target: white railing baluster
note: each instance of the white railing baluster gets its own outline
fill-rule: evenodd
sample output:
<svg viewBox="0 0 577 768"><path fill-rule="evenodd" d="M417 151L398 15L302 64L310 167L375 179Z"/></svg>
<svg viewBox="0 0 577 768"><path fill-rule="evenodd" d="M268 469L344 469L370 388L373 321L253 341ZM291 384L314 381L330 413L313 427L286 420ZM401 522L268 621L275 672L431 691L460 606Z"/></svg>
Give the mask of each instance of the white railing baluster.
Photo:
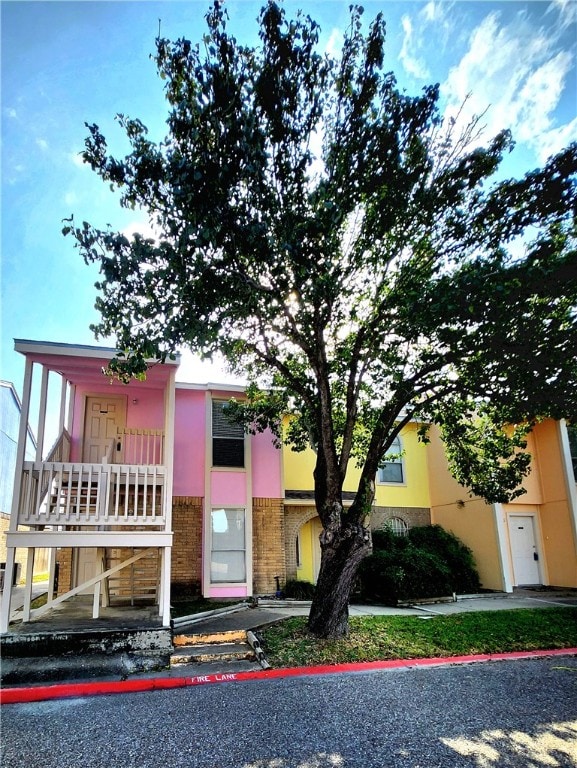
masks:
<svg viewBox="0 0 577 768"><path fill-rule="evenodd" d="M22 486L18 514L18 524L38 526L70 525L89 526L151 525L161 526L164 519L163 488L167 471L162 465L65 463L61 462L25 462L21 477ZM149 459L154 458L152 445L149 449Z"/></svg>

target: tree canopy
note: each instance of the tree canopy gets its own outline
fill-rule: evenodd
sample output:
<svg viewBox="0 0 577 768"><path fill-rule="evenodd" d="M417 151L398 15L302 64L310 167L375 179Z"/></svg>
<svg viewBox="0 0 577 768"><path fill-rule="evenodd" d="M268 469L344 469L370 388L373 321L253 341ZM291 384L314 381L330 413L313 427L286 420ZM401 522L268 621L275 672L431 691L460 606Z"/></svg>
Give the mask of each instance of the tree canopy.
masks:
<svg viewBox="0 0 577 768"><path fill-rule="evenodd" d="M143 374L149 357L165 358L184 346L208 357L218 352L252 379L242 416L256 430L269 426L280 436L280 414L292 414L285 438L298 450L310 442L316 450L315 501L323 527L321 572L308 626L320 636L346 633L347 601L358 563L371 548L367 519L373 499L375 473L399 431L410 421L439 424L456 478L489 501L504 501L516 494L529 460L522 450L527 431L537 418L577 416L577 188L577 144L573 144L521 179L494 180L504 155L514 147L507 130L481 143L481 120L442 119L438 86L431 85L412 97L399 89L394 74L385 68L385 23L381 14L365 26L361 7L352 7L340 57L319 50L319 26L303 13L289 20L281 6L270 0L259 15L259 46L241 46L229 31L227 13L218 2L207 13L207 31L201 42L156 40L156 60L168 104L167 136L153 143L139 119L117 116L132 148L126 158L113 158L97 125L90 125L83 158L102 179L120 191L121 206L145 209L159 236L154 240L67 221L64 233L72 233L86 261L100 264L97 336L115 336L124 354L111 364L111 371L122 378ZM342 483L350 460L362 468L356 499L348 509L342 505Z"/></svg>

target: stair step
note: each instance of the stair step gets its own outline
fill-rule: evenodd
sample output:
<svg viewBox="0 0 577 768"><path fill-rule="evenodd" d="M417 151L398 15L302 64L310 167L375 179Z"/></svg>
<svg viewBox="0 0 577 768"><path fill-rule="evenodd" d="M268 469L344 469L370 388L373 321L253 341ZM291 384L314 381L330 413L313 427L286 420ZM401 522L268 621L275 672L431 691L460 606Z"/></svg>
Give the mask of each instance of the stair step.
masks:
<svg viewBox="0 0 577 768"><path fill-rule="evenodd" d="M215 633L185 634L181 634L173 636L173 644L175 647L199 645L210 645L240 643L246 643L247 639L247 635L246 630L233 630Z"/></svg>
<svg viewBox="0 0 577 768"><path fill-rule="evenodd" d="M171 666L176 666L196 662L226 661L247 660L255 660L255 656L252 648L248 643L224 643L219 645L213 644L204 645L200 644L179 647L171 656Z"/></svg>

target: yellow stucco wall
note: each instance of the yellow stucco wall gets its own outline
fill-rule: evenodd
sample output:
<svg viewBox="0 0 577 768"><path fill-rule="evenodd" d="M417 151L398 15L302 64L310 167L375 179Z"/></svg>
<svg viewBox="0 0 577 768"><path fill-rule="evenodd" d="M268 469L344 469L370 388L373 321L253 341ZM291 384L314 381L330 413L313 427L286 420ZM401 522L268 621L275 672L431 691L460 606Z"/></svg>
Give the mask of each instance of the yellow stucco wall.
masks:
<svg viewBox="0 0 577 768"><path fill-rule="evenodd" d="M449 471L443 445L440 440L438 428L431 428L431 441L428 447L428 475L431 504L431 523L440 525L455 534L473 551L482 586L487 589L503 590L504 586L500 557L497 526L493 507L479 498L470 498L466 489L453 478Z"/></svg>
<svg viewBox="0 0 577 768"><path fill-rule="evenodd" d="M535 426L528 440L528 449L532 456L531 474L522 482L526 493L501 508L497 513L480 499L470 499L467 490L457 483L449 473L444 451L437 430L432 430L432 439L428 452L429 485L431 497L431 520L456 534L473 550L483 586L490 589L504 589L504 568L512 569L509 538L508 515L515 512L529 512L535 516L538 544L543 560L541 567L543 583L552 585L577 587L577 549L563 467L558 423L549 419ZM502 547L499 542L496 514L501 515ZM506 563L501 564L501 553Z"/></svg>
<svg viewBox="0 0 577 768"><path fill-rule="evenodd" d="M571 519L570 506L563 467L562 454L558 423L552 420L547 420L535 426L533 448L536 466L538 467L540 484L542 491L542 502L539 508L539 518L545 562L549 585L577 587L577 543ZM523 503L525 497L520 497L519 503Z"/></svg>
<svg viewBox="0 0 577 768"><path fill-rule="evenodd" d="M504 589L498 542L498 535L494 510L481 499L471 499L464 502L464 507L460 508L456 504L440 506L432 506L431 511L432 523L440 525L446 530L453 533L467 546L472 550L482 587L486 589L497 590Z"/></svg>
<svg viewBox="0 0 577 768"><path fill-rule="evenodd" d="M425 445L418 442L417 425L409 423L400 434L404 453L403 459L405 483L401 484L376 484L375 506L406 507L429 507L430 503L427 474L427 451ZM284 477L285 488L292 490L312 490L314 486L313 481L313 473L315 462L315 455L311 448L299 453L290 450L286 445L283 449ZM345 480L344 490L354 492L357 488L360 471L351 460Z"/></svg>

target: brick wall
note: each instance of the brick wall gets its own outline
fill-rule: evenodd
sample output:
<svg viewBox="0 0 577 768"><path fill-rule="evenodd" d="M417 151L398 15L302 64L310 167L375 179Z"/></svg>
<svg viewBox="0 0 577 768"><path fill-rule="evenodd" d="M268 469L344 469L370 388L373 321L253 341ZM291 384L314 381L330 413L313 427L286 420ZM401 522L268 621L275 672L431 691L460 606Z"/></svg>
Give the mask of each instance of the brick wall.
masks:
<svg viewBox="0 0 577 768"><path fill-rule="evenodd" d="M308 521L317 516L316 508L312 505L294 505L286 504L285 509L286 549L286 573L287 579L293 579L297 577L297 570L295 540L301 527ZM375 530L383 528L388 520L394 517L398 517L404 520L410 528L417 526L431 525L431 516L429 508L404 507L373 507L371 519L371 529Z"/></svg>
<svg viewBox="0 0 577 768"><path fill-rule="evenodd" d="M285 519L282 499L260 498L253 498L253 594L260 594L274 593L276 589L275 575L279 577L281 586L286 581L285 551Z"/></svg>
<svg viewBox="0 0 577 768"><path fill-rule="evenodd" d="M202 535L203 497L173 497L172 516L173 535L172 558L171 564L172 570L171 581L173 593L182 592L196 594L200 594L200 590L202 571Z"/></svg>
<svg viewBox="0 0 577 768"><path fill-rule="evenodd" d="M286 579L297 579L296 543L296 539L300 529L303 525L311 519L317 516L316 508L312 505L302 506L298 505L292 506L287 504L285 508L286 544L285 563L286 561Z"/></svg>
<svg viewBox="0 0 577 768"><path fill-rule="evenodd" d="M62 548L57 551L58 581L57 597L69 591L72 587L72 548Z"/></svg>
<svg viewBox="0 0 577 768"><path fill-rule="evenodd" d="M404 520L410 528L418 526L431 525L431 516L429 508L407 507L377 507L373 508L371 520L371 526L372 530L376 530L384 528L388 520L394 517Z"/></svg>

